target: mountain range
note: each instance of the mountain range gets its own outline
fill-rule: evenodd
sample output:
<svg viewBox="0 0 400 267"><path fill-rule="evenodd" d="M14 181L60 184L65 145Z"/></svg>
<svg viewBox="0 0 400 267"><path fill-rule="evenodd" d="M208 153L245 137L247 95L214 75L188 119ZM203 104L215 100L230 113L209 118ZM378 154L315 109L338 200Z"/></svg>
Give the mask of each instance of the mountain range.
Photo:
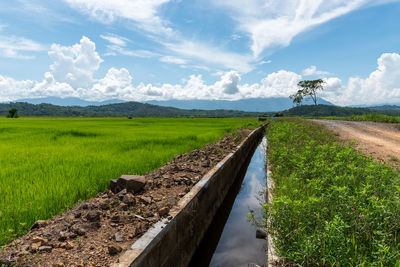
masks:
<svg viewBox="0 0 400 267"><path fill-rule="evenodd" d="M289 109L293 107L293 103L288 97L277 97L275 98L254 98L231 101L227 100L169 100L159 101L155 100L143 102L145 103L165 107L172 107L182 109L213 110L219 109L228 110L236 110L250 112L274 112ZM104 105L122 103L127 102L122 100L114 99L101 102L89 101L71 97L67 98L49 97L44 98L19 99L14 102L24 102L32 104L39 104L44 103L61 106L79 106L83 107L90 106L100 106ZM332 105L331 103L319 97L318 102L319 104ZM310 98L304 99L304 104L313 104Z"/></svg>

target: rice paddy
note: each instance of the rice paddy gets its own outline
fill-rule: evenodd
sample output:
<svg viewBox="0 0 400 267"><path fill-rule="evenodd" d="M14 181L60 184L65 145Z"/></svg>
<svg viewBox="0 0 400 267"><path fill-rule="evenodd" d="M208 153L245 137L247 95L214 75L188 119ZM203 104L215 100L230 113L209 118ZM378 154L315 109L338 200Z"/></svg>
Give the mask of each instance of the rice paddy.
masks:
<svg viewBox="0 0 400 267"><path fill-rule="evenodd" d="M157 118L134 118L130 120L126 118L50 118L26 118L12 119L0 118L0 245L7 243L9 240L25 233L36 220L47 219L80 201L88 198L107 188L110 179L117 178L122 174L144 174L161 166L175 156L201 147L220 138L225 134L240 128L254 128L257 123L254 118L195 119Z"/></svg>

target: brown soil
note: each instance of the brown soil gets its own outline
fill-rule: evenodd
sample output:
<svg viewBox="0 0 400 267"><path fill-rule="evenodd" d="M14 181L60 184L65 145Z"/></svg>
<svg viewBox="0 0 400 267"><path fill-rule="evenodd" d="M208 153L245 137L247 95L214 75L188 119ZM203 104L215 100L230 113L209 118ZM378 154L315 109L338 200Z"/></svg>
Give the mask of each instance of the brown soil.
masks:
<svg viewBox="0 0 400 267"><path fill-rule="evenodd" d="M171 218L168 213L170 208L176 204L178 200L186 194L197 181L229 153L235 150L240 141L252 131L249 130L241 130L234 137L227 135L217 142L183 155L177 156L174 160L155 171L145 175L147 183L142 191L133 195L124 193L113 194L109 189L67 211L48 220L36 223L31 231L24 236L13 241L0 251L0 264L23 266L106 266L116 261L121 253L129 248L152 225L163 217Z"/></svg>
<svg viewBox="0 0 400 267"><path fill-rule="evenodd" d="M400 131L397 125L385 123L351 121L329 120L312 120L315 122L319 123L336 132L341 139L346 140L356 140L356 146L362 149L364 153L371 155L376 159L383 161L391 165L400 167Z"/></svg>

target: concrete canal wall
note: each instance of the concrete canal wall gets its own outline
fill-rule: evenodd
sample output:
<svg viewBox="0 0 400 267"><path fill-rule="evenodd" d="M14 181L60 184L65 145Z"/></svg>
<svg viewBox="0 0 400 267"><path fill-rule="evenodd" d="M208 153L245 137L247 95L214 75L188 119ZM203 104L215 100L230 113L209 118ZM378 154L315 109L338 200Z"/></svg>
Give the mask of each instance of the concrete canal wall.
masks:
<svg viewBox="0 0 400 267"><path fill-rule="evenodd" d="M133 244L131 248L121 255L118 262L111 266L131 267L154 266L187 266L201 241L212 220L243 165L248 163L248 158L252 156L255 148L263 137L265 126L262 126L253 131L237 148L235 152L229 154L211 170L178 202L177 206L170 211L172 219L168 221L167 219L158 222Z"/></svg>

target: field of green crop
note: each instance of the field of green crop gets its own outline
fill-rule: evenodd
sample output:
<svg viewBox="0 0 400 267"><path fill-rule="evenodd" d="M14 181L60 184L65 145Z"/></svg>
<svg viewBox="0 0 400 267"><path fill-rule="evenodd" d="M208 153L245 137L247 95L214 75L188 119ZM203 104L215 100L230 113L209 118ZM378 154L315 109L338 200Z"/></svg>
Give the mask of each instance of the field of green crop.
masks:
<svg viewBox="0 0 400 267"><path fill-rule="evenodd" d="M298 120L286 120L276 120L268 127L268 159L275 184L274 199L270 205L264 205L264 216L262 221L272 236L278 253L284 262L294 266L400 266L400 174L389 166L375 161L350 147L335 141L333 133L326 131L322 126Z"/></svg>
<svg viewBox="0 0 400 267"><path fill-rule="evenodd" d="M253 128L259 123L253 118L202 119L148 118L134 118L130 120L123 118L26 118L12 119L0 118L0 245L4 244L12 238L26 232L34 221L51 217L81 200L86 199L107 188L110 179L116 178L123 174L141 174L152 171L170 160L175 156L201 147L206 144L217 140L225 134L239 128Z"/></svg>

